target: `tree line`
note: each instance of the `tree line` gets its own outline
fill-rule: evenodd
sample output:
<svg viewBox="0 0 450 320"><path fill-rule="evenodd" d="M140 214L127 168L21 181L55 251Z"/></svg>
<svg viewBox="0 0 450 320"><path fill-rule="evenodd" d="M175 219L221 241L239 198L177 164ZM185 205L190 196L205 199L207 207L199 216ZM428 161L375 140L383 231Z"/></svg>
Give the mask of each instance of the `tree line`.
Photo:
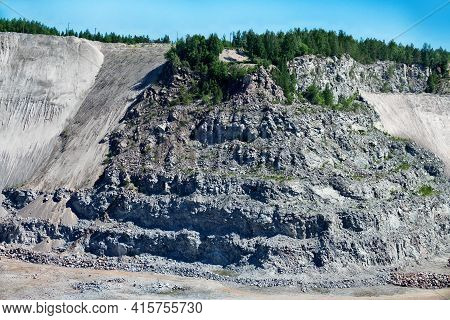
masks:
<svg viewBox="0 0 450 320"><path fill-rule="evenodd" d="M296 28L289 31L276 33L268 31L259 35L253 31L236 32L232 34L231 46L245 49L252 58L261 59L273 64L279 65L296 57L306 54L311 54L327 56L341 56L348 53L354 60L365 64L372 63L378 60L384 61L389 60L410 65L419 64L442 72L447 69L450 56L449 52L441 48L433 50L429 44L424 44L420 50L412 45L402 45L393 41L387 42L371 38L358 40L343 32L327 31L320 29L309 30Z"/></svg>
<svg viewBox="0 0 450 320"><path fill-rule="evenodd" d="M384 61L388 60L409 65L418 64L430 68L432 72L427 83L427 92L435 92L439 83L442 78L448 77L448 66L450 58L450 53L442 48L434 49L428 44L424 44L420 50L412 45L402 45L393 41L387 42L375 39L365 39L357 40L351 36L346 34L342 31L337 32L320 29L309 30L296 28L287 32L280 32L276 33L269 31L258 35L253 30L233 33L231 41L222 40L230 47L243 48L254 62L265 65L273 64L278 67L273 73L274 79L283 89L288 103L293 100L295 93L295 79L287 67L287 62L298 56L309 54L328 56L340 56L347 54L357 61L364 64L372 63L378 60Z"/></svg>
<svg viewBox="0 0 450 320"><path fill-rule="evenodd" d="M253 63L265 66L274 65L278 68L273 68L272 75L277 84L283 89L288 103L294 100L295 93L295 76L290 73L287 67L287 62L301 55L310 54L328 56L340 56L347 54L357 61L365 64L374 62L378 60L390 60L398 63L413 64L419 64L431 68L432 73L428 81L427 91L432 92L436 89L441 79L448 76L448 65L450 58L449 52L441 48L435 50L426 43L420 50L412 45L402 45L393 41L387 42L371 38L358 40L342 31L337 32L320 29L309 30L297 28L286 32L274 32L268 31L258 34L251 30L233 33L231 39L227 40L224 35L221 39L215 33L207 37L200 35L187 36L176 41L167 56L174 66L181 65L189 67L200 76L200 80L184 98L188 100L199 97L207 101L217 102L227 97L234 82L249 72L249 68L238 67L234 64L229 64L219 60L219 55L224 47L241 48L247 53ZM92 33L88 30L77 32L73 30L59 31L55 28L49 27L39 22L22 19L0 19L0 32L14 32L66 36L74 36L102 42L117 42L129 44L154 42L171 43L168 36L153 41L147 36L127 36L111 33Z"/></svg>
<svg viewBox="0 0 450 320"><path fill-rule="evenodd" d="M61 31L53 27L49 27L37 21L31 21L24 19L8 19L0 18L0 32L13 32L35 34L39 34L61 36L73 36L90 40L111 43L124 43L128 44L145 43L170 43L170 39L167 35L162 38L156 39L151 39L146 35L120 35L113 32L109 33L92 32L89 30L81 31L77 32L72 29Z"/></svg>
<svg viewBox="0 0 450 320"><path fill-rule="evenodd" d="M298 56L309 54L328 56L340 56L347 54L357 61L365 64L374 62L378 60L390 60L398 63L413 64L419 64L432 69L432 73L428 81L427 92L434 92L441 78L448 76L449 52L441 48L433 49L426 43L421 50L411 45L398 44L392 41L388 43L374 39L357 40L341 31L337 32L318 29L310 30L294 29L285 33L281 32L275 33L270 31L260 34L250 31L232 33L232 38L228 41L225 36L220 39L217 35L213 34L207 38L201 35L188 36L177 41L166 57L176 66L183 65L189 67L200 75L198 86L194 86L195 96L212 97L213 102L217 102L226 96L235 80L243 77L249 70L245 68L238 68L234 65L219 61L219 55L225 47L243 49L248 55L253 63L264 66L275 65L272 71L272 75L277 84L283 89L288 104L294 100L296 93L296 77L288 69L287 62ZM313 87L309 92L305 92L306 96L320 104L330 105L328 91L315 92ZM346 106L349 102L343 101L338 105Z"/></svg>

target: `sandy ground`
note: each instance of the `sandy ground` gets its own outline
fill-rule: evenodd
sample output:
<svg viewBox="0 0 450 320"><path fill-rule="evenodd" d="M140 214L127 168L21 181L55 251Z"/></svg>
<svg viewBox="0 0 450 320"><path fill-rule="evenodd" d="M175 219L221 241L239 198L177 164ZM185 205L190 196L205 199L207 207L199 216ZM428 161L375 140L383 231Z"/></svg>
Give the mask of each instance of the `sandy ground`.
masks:
<svg viewBox="0 0 450 320"><path fill-rule="evenodd" d="M450 289L429 290L397 287L389 285L372 287L328 290L306 293L301 293L295 288L267 288L263 289L240 286L233 284L201 279L141 272L136 273L114 270L109 271L105 270L76 269L45 265L40 265L2 258L0 262L0 299L446 299L450 299Z"/></svg>
<svg viewBox="0 0 450 320"><path fill-rule="evenodd" d="M221 61L228 62L245 62L249 60L249 58L242 52L238 50L234 49L224 49L220 55L219 54L219 58Z"/></svg>

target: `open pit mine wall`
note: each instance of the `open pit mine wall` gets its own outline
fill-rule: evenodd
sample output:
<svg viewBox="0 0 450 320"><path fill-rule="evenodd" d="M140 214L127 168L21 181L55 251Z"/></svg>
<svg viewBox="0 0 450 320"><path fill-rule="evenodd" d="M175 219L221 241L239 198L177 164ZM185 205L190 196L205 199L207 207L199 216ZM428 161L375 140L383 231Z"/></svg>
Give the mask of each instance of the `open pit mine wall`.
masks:
<svg viewBox="0 0 450 320"><path fill-rule="evenodd" d="M62 37L8 33L0 33L0 188L18 186L46 190L52 190L59 187L78 188L91 186L102 172L102 163L107 153L107 144L100 143L105 136L114 129L128 107L139 93L155 79L165 61L164 54L168 49L167 45L154 44L131 46L120 44L105 44L72 37Z"/></svg>
<svg viewBox="0 0 450 320"><path fill-rule="evenodd" d="M340 57L319 57L311 55L295 58L289 65L292 72L296 73L298 90L305 91L310 85L314 84L324 90L328 85L337 101L339 96L348 97L358 92L379 114L383 130L394 136L410 139L437 155L445 163L446 173L450 177L450 95L424 94L430 70L418 65L408 65L386 61L365 65L357 62L347 55ZM447 82L443 87L449 87Z"/></svg>
<svg viewBox="0 0 450 320"><path fill-rule="evenodd" d="M101 143L105 136L115 128L125 111L139 93L154 80L161 69L168 46L155 44L132 46L120 44L104 44L71 37L61 37L7 33L0 33L0 189L7 187L18 187L51 190L61 187L74 189L91 186L102 172L102 164L107 152L107 143ZM304 56L291 61L290 68L297 73L299 89L305 89L310 84L315 83L321 87L330 85L335 95L349 95L357 91L376 109L386 131L394 135L410 138L438 155L446 164L448 173L450 172L449 97L423 94L429 70L421 67L382 62L366 66L358 63L347 56L340 58L323 58L311 56ZM381 91L391 91L382 95Z"/></svg>

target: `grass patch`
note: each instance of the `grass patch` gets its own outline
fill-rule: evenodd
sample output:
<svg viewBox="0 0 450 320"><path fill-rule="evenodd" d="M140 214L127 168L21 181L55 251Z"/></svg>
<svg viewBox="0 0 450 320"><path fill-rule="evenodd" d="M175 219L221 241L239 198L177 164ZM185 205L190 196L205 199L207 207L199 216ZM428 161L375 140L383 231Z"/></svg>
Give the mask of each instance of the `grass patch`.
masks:
<svg viewBox="0 0 450 320"><path fill-rule="evenodd" d="M224 269L218 269L211 271L215 274L226 277L237 277L238 275L238 273L232 270Z"/></svg>
<svg viewBox="0 0 450 320"><path fill-rule="evenodd" d="M410 142L410 139L402 137L396 136L390 136L391 139L395 141L402 142Z"/></svg>
<svg viewBox="0 0 450 320"><path fill-rule="evenodd" d="M396 169L397 172L401 171L405 171L410 169L411 167L411 165L407 162L403 162L397 166Z"/></svg>
<svg viewBox="0 0 450 320"><path fill-rule="evenodd" d="M437 194L437 191L432 188L432 187L428 185L424 185L418 190L418 194L421 196L431 196Z"/></svg>
<svg viewBox="0 0 450 320"><path fill-rule="evenodd" d="M352 176L352 180L359 181L365 180L364 179L365 177L363 175L357 174L353 174Z"/></svg>
<svg viewBox="0 0 450 320"><path fill-rule="evenodd" d="M269 180L280 183L292 180L294 178L292 177L281 174L272 174L270 175L265 175L261 177L264 180Z"/></svg>

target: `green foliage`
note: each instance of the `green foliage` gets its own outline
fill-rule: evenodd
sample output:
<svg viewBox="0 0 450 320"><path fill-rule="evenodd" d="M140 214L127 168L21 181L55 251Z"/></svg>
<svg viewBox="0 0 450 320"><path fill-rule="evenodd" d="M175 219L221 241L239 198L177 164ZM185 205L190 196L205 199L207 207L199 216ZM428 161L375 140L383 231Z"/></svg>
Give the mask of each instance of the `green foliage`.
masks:
<svg viewBox="0 0 450 320"><path fill-rule="evenodd" d="M270 62L275 65L279 66L285 62L291 60L295 57L307 54L313 54L327 56L341 56L348 53L353 59L362 63L371 63L377 60L389 60L400 63L411 64L419 64L430 68L441 75L445 75L450 54L442 48L433 49L426 43L421 50L411 45L398 44L392 41L388 43L374 39L357 40L341 31L337 33L333 31L327 31L320 29L309 30L296 28L285 33L281 32L276 33L268 31L262 34L256 34L253 30L234 33L232 42L233 46L244 48L253 60L262 59Z"/></svg>
<svg viewBox="0 0 450 320"><path fill-rule="evenodd" d="M296 79L295 75L290 73L286 65L284 64L279 67L272 70L272 76L274 80L283 90L284 94L286 98L286 103L290 105L293 101L296 88Z"/></svg>
<svg viewBox="0 0 450 320"><path fill-rule="evenodd" d="M244 48L255 62L259 60L279 66L295 57L307 54L312 54L328 56L340 56L347 53L357 61L364 63L369 63L379 60L388 60L408 64L419 64L429 67L439 75L446 75L449 59L449 52L441 48L437 49L432 49L429 44L424 44L420 50L412 45L405 45L373 39L357 40L341 31L337 32L318 29L311 30L296 28L286 32L279 32L275 33L270 31L257 35L253 30L233 33L232 42L216 37L210 38L208 43L196 36L199 43L203 41L200 51L207 46L210 53L215 54L220 48L227 47ZM59 31L55 28L46 26L41 23L24 19L8 19L0 18L0 32L17 32L37 34L73 36L104 42L120 42L132 44L137 43L153 42L170 43L170 39L167 35L160 39L150 40L148 36L124 36L113 33L92 33L88 30L77 32L73 30ZM195 48L189 47L187 51L195 52ZM198 42L193 40L192 44Z"/></svg>
<svg viewBox="0 0 450 320"><path fill-rule="evenodd" d="M228 97L231 88L235 82L243 78L251 69L234 64L230 64L219 60L219 54L224 50L224 42L215 33L206 38L201 35L188 36L184 39L177 41L174 47L166 54L166 58L176 66L183 66L188 67L200 76L200 80L191 89L191 97L195 99L202 99L203 102L208 104L221 102L224 98Z"/></svg>
<svg viewBox="0 0 450 320"><path fill-rule="evenodd" d="M390 92L390 88L388 83L386 80L383 84L382 89L381 87L381 91L382 93L386 93Z"/></svg>
<svg viewBox="0 0 450 320"><path fill-rule="evenodd" d="M35 21L28 21L24 19L13 19L9 20L9 19L0 18L0 32L13 32L34 34L55 35L60 35L60 32L55 28L51 28L46 26L39 22Z"/></svg>
<svg viewBox="0 0 450 320"><path fill-rule="evenodd" d="M345 111L354 111L355 109L355 104L356 94L351 95L353 96L347 97L343 96L339 96L338 100L337 109Z"/></svg>
<svg viewBox="0 0 450 320"><path fill-rule="evenodd" d="M115 32L102 34L98 32L96 33L92 33L88 30L77 32L71 29L63 32L58 31L56 28L46 26L43 24L36 21L31 21L24 19L6 19L0 18L0 32L13 32L34 34L38 34L62 36L74 36L96 41L112 43L124 43L128 44L145 43L170 43L170 39L167 35L160 39L152 40L147 36L142 36L120 35L113 33Z"/></svg>
<svg viewBox="0 0 450 320"><path fill-rule="evenodd" d="M395 67L392 65L391 64L388 68L387 73L389 79L392 79L394 75L395 71Z"/></svg>
<svg viewBox="0 0 450 320"><path fill-rule="evenodd" d="M361 106L354 100L358 97L356 93L349 97L339 96L338 102L335 103L333 94L329 86L327 85L324 90L320 90L317 86L313 84L308 87L304 93L303 91L303 97L311 103L317 105L319 105L330 108L337 111L354 112L358 110Z"/></svg>
<svg viewBox="0 0 450 320"><path fill-rule="evenodd" d="M435 73L431 73L428 78L427 81L427 85L425 91L428 93L435 93L437 90L440 79L440 77Z"/></svg>
<svg viewBox="0 0 450 320"><path fill-rule="evenodd" d="M410 169L411 165L407 162L403 162L397 166L396 171L405 171Z"/></svg>
<svg viewBox="0 0 450 320"><path fill-rule="evenodd" d="M237 70L231 65L219 61L218 57L224 47L232 47L244 49L254 63L268 67L273 64L277 67L273 73L274 80L284 91L288 103L292 101L295 95L295 79L288 71L287 62L298 56L309 54L328 56L341 56L348 53L353 59L362 63L371 63L377 60L389 60L400 63L411 64L419 64L430 68L432 72L427 82L427 92L436 92L440 80L447 75L447 71L450 53L442 48L433 49L426 43L420 50L412 45L406 45L398 44L392 41L388 43L374 39L365 39L357 40L341 31L337 32L320 29L311 30L296 28L286 32L276 32L267 31L259 35L252 30L234 33L231 42L214 34L206 38L200 35L188 36L183 40L177 41L174 48L168 52L167 57L175 67L185 66L190 68L201 75L201 79L194 91L193 96L212 102L219 101L228 96L229 89L235 79L241 79L249 70L244 68ZM38 22L21 19L0 19L0 32L19 32L37 34L72 36L103 42L120 42L129 44L155 42L164 43L171 43L168 36L153 41L147 36L120 35L113 33L92 33L88 30L77 32L70 30L62 32ZM316 104L333 106L332 96L326 88L324 92L308 92L309 100ZM388 76L392 77L394 70L389 67ZM382 91L388 91L387 86L383 86ZM348 107L339 103L334 106Z"/></svg>
<svg viewBox="0 0 450 320"><path fill-rule="evenodd" d="M185 87L181 87L183 88L180 88L179 97L179 102L186 105L192 103L193 99L192 95L191 93L187 91Z"/></svg>
<svg viewBox="0 0 450 320"><path fill-rule="evenodd" d="M303 96L311 103L317 105L324 105L324 100L322 94L322 93L318 87L316 85L312 84L307 88L306 92L303 93Z"/></svg>
<svg viewBox="0 0 450 320"><path fill-rule="evenodd" d="M450 53L443 49L432 49L429 45L425 44L422 49L418 49L411 45L401 45L392 41L388 43L374 39L357 40L341 31L337 33L333 31L327 31L320 29L307 30L298 28L289 31L276 33L268 31L262 34L257 34L251 30L243 32L239 31L233 35L232 44L236 47L240 47L245 49L253 61L265 66L272 64L276 65L280 70L285 66L287 62L298 56L310 54L329 56L341 56L348 53L353 59L362 63L371 63L377 60L391 60L395 62L409 64L418 64L432 68L433 72L428 81L428 92L435 92L437 83L440 79L446 75L447 65L449 61ZM333 105L328 90L322 96L316 93L312 95L315 104ZM287 76L278 75L275 80L283 89L289 100L292 95L287 84ZM388 77L392 77L395 69L391 66L388 71ZM388 92L390 87L385 83L382 88L382 92Z"/></svg>
<svg viewBox="0 0 450 320"><path fill-rule="evenodd" d="M322 94L324 105L332 107L334 104L334 97L332 92L328 84L322 93Z"/></svg>
<svg viewBox="0 0 450 320"><path fill-rule="evenodd" d="M423 185L418 191L418 194L421 196L431 196L437 193L431 186L427 185Z"/></svg>

